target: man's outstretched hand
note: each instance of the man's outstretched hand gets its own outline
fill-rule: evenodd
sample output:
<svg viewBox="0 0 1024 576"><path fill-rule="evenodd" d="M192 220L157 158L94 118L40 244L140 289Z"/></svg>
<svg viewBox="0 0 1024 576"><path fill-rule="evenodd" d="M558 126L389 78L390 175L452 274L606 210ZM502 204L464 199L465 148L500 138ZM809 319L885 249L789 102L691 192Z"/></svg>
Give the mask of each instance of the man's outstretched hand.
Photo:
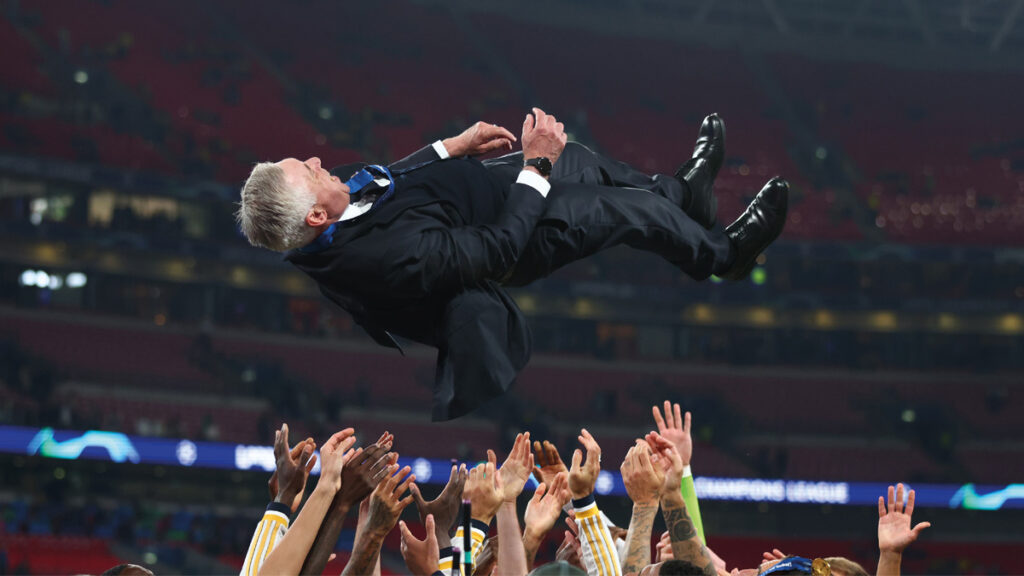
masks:
<svg viewBox="0 0 1024 576"><path fill-rule="evenodd" d="M316 445L311 437L299 442L289 450L288 443L289 427L284 423L281 429L276 431L275 436L274 450L276 463L276 470L269 481L268 486L272 500L288 505L294 514L297 510L302 500L307 479L316 462L314 452Z"/></svg>
<svg viewBox="0 0 1024 576"><path fill-rule="evenodd" d="M451 157L480 155L499 150L512 151L512 142L516 142L516 137L508 130L496 124L491 124L479 121L458 136L446 139L442 142Z"/></svg>
<svg viewBox="0 0 1024 576"><path fill-rule="evenodd" d="M565 148L567 137L564 131L564 125L553 116L547 114L542 110L535 107L532 115L527 114L523 125L522 138L523 154L524 160L540 157L547 157L553 166Z"/></svg>
<svg viewBox="0 0 1024 576"><path fill-rule="evenodd" d="M442 547L450 547L450 529L457 519L468 474L465 464L459 466L452 464L450 477L444 489L434 500L426 501L423 497L418 486L414 483L409 486L418 510L421 521L426 522L427 516L431 516L435 519L437 543Z"/></svg>
<svg viewBox="0 0 1024 576"><path fill-rule="evenodd" d="M883 497L879 497L878 507L879 513L878 532L879 548L882 553L902 554L903 550L918 538L921 532L931 526L930 522L922 522L912 528L912 517L915 501L915 491L910 489L904 508L904 484L898 484L896 488L889 486L888 491L888 507Z"/></svg>
<svg viewBox="0 0 1024 576"><path fill-rule="evenodd" d="M664 404L664 419L657 405L652 407L652 412L660 435L674 444L685 466L690 466L693 448L691 433L691 412L686 412L684 418L678 403L673 404L666 400Z"/></svg>

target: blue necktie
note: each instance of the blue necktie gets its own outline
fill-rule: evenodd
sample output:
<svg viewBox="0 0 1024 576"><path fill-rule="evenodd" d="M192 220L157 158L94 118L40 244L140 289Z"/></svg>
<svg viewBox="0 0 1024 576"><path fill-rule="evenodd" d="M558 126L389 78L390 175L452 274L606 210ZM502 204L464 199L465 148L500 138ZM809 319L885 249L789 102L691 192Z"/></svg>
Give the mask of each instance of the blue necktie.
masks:
<svg viewBox="0 0 1024 576"><path fill-rule="evenodd" d="M364 168L352 176L346 183L349 188L350 202L359 202L365 194L383 189L376 181L377 178L385 178L388 182L387 188L375 199L373 203L374 207L390 198L394 191L394 179L390 171L387 167L380 165L369 165Z"/></svg>

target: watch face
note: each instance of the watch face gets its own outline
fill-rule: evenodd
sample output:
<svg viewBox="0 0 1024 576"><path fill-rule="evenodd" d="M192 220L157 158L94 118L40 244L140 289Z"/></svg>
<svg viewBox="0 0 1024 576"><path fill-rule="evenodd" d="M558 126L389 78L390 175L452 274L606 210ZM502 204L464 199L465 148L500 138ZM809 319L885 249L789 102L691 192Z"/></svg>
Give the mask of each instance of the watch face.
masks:
<svg viewBox="0 0 1024 576"><path fill-rule="evenodd" d="M545 157L537 157L529 159L525 162L525 165L537 168L542 175L547 176L549 175L552 169L552 165L549 159Z"/></svg>

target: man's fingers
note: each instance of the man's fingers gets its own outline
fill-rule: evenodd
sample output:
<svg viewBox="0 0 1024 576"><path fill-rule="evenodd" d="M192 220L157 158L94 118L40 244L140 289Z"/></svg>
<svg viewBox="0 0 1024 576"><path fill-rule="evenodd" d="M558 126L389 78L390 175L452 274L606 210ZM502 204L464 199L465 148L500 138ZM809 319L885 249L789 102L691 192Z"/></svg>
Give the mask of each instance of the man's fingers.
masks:
<svg viewBox="0 0 1024 576"><path fill-rule="evenodd" d="M921 531L931 526L930 522L921 522L912 529L915 535L915 539L919 535Z"/></svg>
<svg viewBox="0 0 1024 576"><path fill-rule="evenodd" d="M396 476L400 478L404 476L404 480L399 484L395 490L395 493L399 495L405 493L416 479L415 474L409 474L412 468L406 467Z"/></svg>
<svg viewBox="0 0 1024 576"><path fill-rule="evenodd" d="M534 441L532 448L536 459L540 466L542 467L546 466L546 460L543 448L539 441Z"/></svg>
<svg viewBox="0 0 1024 576"><path fill-rule="evenodd" d="M904 487L902 483L897 484L895 510L897 513L902 512L903 508L904 494Z"/></svg>
<svg viewBox="0 0 1024 576"><path fill-rule="evenodd" d="M887 512L890 513L894 512L895 491L895 487L890 485L888 488L887 501L888 505L887 508Z"/></svg>
<svg viewBox="0 0 1024 576"><path fill-rule="evenodd" d="M685 434L690 434L691 426L691 414L688 410L684 415L684 419L683 430Z"/></svg>
<svg viewBox="0 0 1024 576"><path fill-rule="evenodd" d="M547 488L546 484L542 482L538 486L531 500L532 501L540 501L545 493Z"/></svg>
<svg viewBox="0 0 1024 576"><path fill-rule="evenodd" d="M489 129L492 138L504 138L514 142L516 138L509 130L501 126L495 125L490 125Z"/></svg>
<svg viewBox="0 0 1024 576"><path fill-rule="evenodd" d="M355 432L353 428L347 428L337 432L330 437L322 449L328 449L331 451L337 450L337 448L346 438L354 438Z"/></svg>
<svg viewBox="0 0 1024 576"><path fill-rule="evenodd" d="M666 424L657 405L652 406L652 411L654 419L659 431L664 431L666 427Z"/></svg>
<svg viewBox="0 0 1024 576"><path fill-rule="evenodd" d="M582 462L582 450L576 449L573 454L572 460L571 462L571 466L573 470L579 469Z"/></svg>
<svg viewBox="0 0 1024 576"><path fill-rule="evenodd" d="M426 507L426 503L417 485L415 484L410 486L410 491L415 501L417 506L421 511Z"/></svg>
<svg viewBox="0 0 1024 576"><path fill-rule="evenodd" d="M671 429L676 427L676 423L674 419L671 402L665 399L663 406L665 417L666 426Z"/></svg>
<svg viewBox="0 0 1024 576"><path fill-rule="evenodd" d="M276 460L280 460L284 454L286 450L282 437L281 430L275 430L274 448L274 452Z"/></svg>
<svg viewBox="0 0 1024 576"><path fill-rule="evenodd" d="M878 506L879 518L885 517L886 513L885 500L883 496L879 496L878 502Z"/></svg>
<svg viewBox="0 0 1024 576"><path fill-rule="evenodd" d="M545 452L548 464L552 465L557 464L562 462L561 458L556 446L552 442L545 441L544 445L545 447Z"/></svg>
<svg viewBox="0 0 1024 576"><path fill-rule="evenodd" d="M910 490L908 495L907 502L905 509L905 512L908 516L912 516L914 507L915 499L916 494L914 490Z"/></svg>

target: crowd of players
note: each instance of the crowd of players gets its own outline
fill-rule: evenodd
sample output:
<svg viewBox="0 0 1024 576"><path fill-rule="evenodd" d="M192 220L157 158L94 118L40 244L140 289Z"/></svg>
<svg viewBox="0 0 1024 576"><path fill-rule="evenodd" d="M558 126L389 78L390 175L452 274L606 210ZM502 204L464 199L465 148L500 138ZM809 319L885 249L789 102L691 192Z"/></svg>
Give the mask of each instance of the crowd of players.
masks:
<svg viewBox="0 0 1024 576"><path fill-rule="evenodd" d="M275 433L274 449L277 467L269 482L272 500L256 528L242 567L241 576L320 574L332 558L348 512L358 509L358 523L344 575L380 574L380 552L386 538L397 527L401 536L401 552L410 575L441 576L470 572L483 575L580 574L599 576L692 574L713 576L811 574L815 576L866 576L867 572L857 563L841 557L811 559L771 550L756 568L731 567L706 545L690 464L693 453L691 414L666 401L663 412L657 405L651 408L657 429L636 440L620 464L622 479L633 507L627 530L619 527L600 511L594 491L601 468L602 451L596 439L584 428L578 437L582 447L574 451L568 467L551 442L532 441L529 431L517 435L512 450L499 467L495 452L489 449L487 461L472 468L453 464L447 485L434 500L425 499L409 466L399 468L394 436L386 432L375 442L358 448L354 429L346 427L319 446L321 476L307 497L306 483L317 460L317 443L310 437L289 447L287 424ZM899 484L878 500L878 576L899 575L903 552L930 523L911 524L915 495ZM537 550L565 512L566 517L555 561L536 565ZM413 503L426 530L421 538L399 517ZM516 503L532 474L539 483L520 519ZM652 533L659 508L666 527L652 553ZM114 567L105 574L132 574L141 567L126 565ZM458 548L470 541L468 553ZM494 524L496 535L488 537Z"/></svg>

